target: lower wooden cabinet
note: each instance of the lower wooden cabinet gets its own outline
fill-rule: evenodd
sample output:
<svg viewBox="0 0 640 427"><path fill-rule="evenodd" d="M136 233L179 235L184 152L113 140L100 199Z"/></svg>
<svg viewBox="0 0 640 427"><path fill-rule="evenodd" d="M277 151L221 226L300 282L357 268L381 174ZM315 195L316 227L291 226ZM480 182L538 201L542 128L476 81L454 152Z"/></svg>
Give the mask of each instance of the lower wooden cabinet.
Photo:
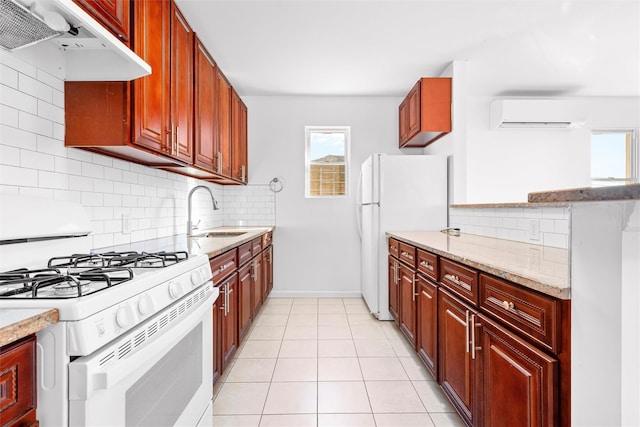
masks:
<svg viewBox="0 0 640 427"><path fill-rule="evenodd" d="M238 323L239 337L240 341L246 334L252 322L252 293L253 289L252 272L252 264L246 264L238 270L239 310Z"/></svg>
<svg viewBox="0 0 640 427"><path fill-rule="evenodd" d="M390 256L388 258L388 288L389 310L396 323L399 324L399 288L398 284L399 264L397 260L394 257Z"/></svg>
<svg viewBox="0 0 640 427"><path fill-rule="evenodd" d="M417 331L416 344L418 355L426 367L437 380L438 378L438 371L437 373L438 359L437 351L438 347L438 290L437 286L428 279L417 274L416 283L416 287L418 292L417 301Z"/></svg>
<svg viewBox="0 0 640 427"><path fill-rule="evenodd" d="M523 340L483 316L479 316L480 331L479 342L481 356L477 383L482 385L481 394L484 398L483 405L479 407L476 425L488 427L499 427L509 425L516 425L524 427L542 427L559 425L558 412L558 365L557 360L527 343Z"/></svg>
<svg viewBox="0 0 640 427"><path fill-rule="evenodd" d="M399 270L399 278L398 282L400 299L400 329L411 344L415 347L416 335L416 276L415 271L401 264Z"/></svg>
<svg viewBox="0 0 640 427"><path fill-rule="evenodd" d="M36 415L37 400L36 395L36 340L35 335L31 335L18 341L0 348L0 424L5 427L37 426Z"/></svg>
<svg viewBox="0 0 640 427"><path fill-rule="evenodd" d="M271 291L273 287L273 246L270 245L262 252L263 256L262 262L263 272L263 300L266 300L267 296Z"/></svg>
<svg viewBox="0 0 640 427"><path fill-rule="evenodd" d="M439 377L442 389L449 398L465 422L469 425L475 425L475 408L478 404L478 394L476 390L476 351L471 352L472 342L470 335L472 328L471 319L478 313L467 305L463 303L447 291L440 288L438 295L439 365Z"/></svg>
<svg viewBox="0 0 640 427"><path fill-rule="evenodd" d="M255 317L258 311L262 305L263 299L263 293L262 289L263 283L262 256L258 255L253 258L251 266L251 272L253 284L253 298L252 315Z"/></svg>
<svg viewBox="0 0 640 427"><path fill-rule="evenodd" d="M234 273L233 275L223 281L220 287L220 295L223 299L221 304L222 314L221 325L222 323L221 340L222 345L221 352L222 353L221 364L222 370L224 370L232 358L238 347L239 340L238 337L238 294L237 290L238 286L238 274Z"/></svg>

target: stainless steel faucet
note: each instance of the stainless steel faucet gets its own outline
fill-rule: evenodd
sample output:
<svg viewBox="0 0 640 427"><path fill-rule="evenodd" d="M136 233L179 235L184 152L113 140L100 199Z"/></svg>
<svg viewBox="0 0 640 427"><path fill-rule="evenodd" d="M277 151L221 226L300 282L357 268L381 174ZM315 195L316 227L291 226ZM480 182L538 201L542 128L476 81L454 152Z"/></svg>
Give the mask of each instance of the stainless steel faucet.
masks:
<svg viewBox="0 0 640 427"><path fill-rule="evenodd" d="M213 205L213 210L219 210L218 204L214 197L212 192L210 188L203 185L199 185L190 190L188 197L188 210L187 233L188 236L192 236L192 231L197 228L197 223L195 227L192 226L192 196L195 191L199 189L206 189L209 193L211 197Z"/></svg>

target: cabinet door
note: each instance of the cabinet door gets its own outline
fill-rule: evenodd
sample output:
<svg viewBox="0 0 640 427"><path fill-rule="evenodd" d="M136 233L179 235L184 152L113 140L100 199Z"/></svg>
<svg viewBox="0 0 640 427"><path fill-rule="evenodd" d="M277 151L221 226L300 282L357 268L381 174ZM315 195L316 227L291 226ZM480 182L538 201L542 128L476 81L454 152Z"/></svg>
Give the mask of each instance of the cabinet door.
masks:
<svg viewBox="0 0 640 427"><path fill-rule="evenodd" d="M198 38L195 36L195 84L194 95L195 99L194 124L194 164L206 170L213 172L217 171L217 162L218 150L216 134L216 66L214 61Z"/></svg>
<svg viewBox="0 0 640 427"><path fill-rule="evenodd" d="M0 418L2 426L13 426L28 425L35 420L36 408L35 374L36 364L36 343L35 334L4 347L0 350Z"/></svg>
<svg viewBox="0 0 640 427"><path fill-rule="evenodd" d="M193 33L189 25L175 4L171 1L171 92L170 96L171 106L171 135L172 139L170 152L171 156L191 165L193 158L193 66Z"/></svg>
<svg viewBox="0 0 640 427"><path fill-rule="evenodd" d="M263 298L263 302L266 301L267 296L272 286L272 274L271 251L272 246L270 246L262 252L262 263L263 281L262 288Z"/></svg>
<svg viewBox="0 0 640 427"><path fill-rule="evenodd" d="M558 412L558 373L557 360L540 351L508 331L485 318L481 316L481 338L482 358L479 383L484 397L479 425L487 427L496 426L516 425L526 427L539 427L559 425Z"/></svg>
<svg viewBox="0 0 640 427"><path fill-rule="evenodd" d="M415 271L401 264L399 270L400 304L400 328L401 330L409 341L415 348L416 315L416 276Z"/></svg>
<svg viewBox="0 0 640 427"><path fill-rule="evenodd" d="M130 0L73 0L78 4L125 44L129 46L130 36Z"/></svg>
<svg viewBox="0 0 640 427"><path fill-rule="evenodd" d="M439 353L439 377L443 391L447 394L459 413L470 426L475 422L473 415L476 402L475 395L475 360L471 351L470 338L470 318L477 313L440 287L438 293L438 319L439 341L438 345Z"/></svg>
<svg viewBox="0 0 640 427"><path fill-rule="evenodd" d="M224 295L223 294L223 287L219 286L220 294L214 303L212 311L213 329L212 346L213 344L213 375L212 382L215 383L220 377L222 373L222 348L223 344L222 329L222 315Z"/></svg>
<svg viewBox="0 0 640 427"><path fill-rule="evenodd" d="M218 156L218 173L227 177L231 177L232 162L231 153L231 86L226 78L218 68L216 77L217 85L217 133L218 147L219 151Z"/></svg>
<svg viewBox="0 0 640 427"><path fill-rule="evenodd" d="M262 296L262 285L263 281L262 274L262 256L255 256L252 262L253 292L253 315L255 316L262 304L263 299Z"/></svg>
<svg viewBox="0 0 640 427"><path fill-rule="evenodd" d="M407 96L399 106L399 145L401 146L408 138L408 106L409 108L408 100Z"/></svg>
<svg viewBox="0 0 640 427"><path fill-rule="evenodd" d="M420 132L421 125L420 120L421 116L420 91L420 81L418 81L411 90L407 97L408 106L407 123L407 139L410 139L418 133Z"/></svg>
<svg viewBox="0 0 640 427"><path fill-rule="evenodd" d="M238 296L237 287L238 289L237 273L234 273L230 278L224 281L223 288L225 293L224 298L224 313L222 331L223 340L222 357L222 369L223 371L231 360L238 346Z"/></svg>
<svg viewBox="0 0 640 427"><path fill-rule="evenodd" d="M133 142L138 145L162 154L169 154L171 145L170 106L169 100L170 94L170 54L171 50L170 17L170 1L139 0L134 2L135 25L134 30L134 52L152 67L152 74L133 81L134 91L134 111Z"/></svg>
<svg viewBox="0 0 640 427"><path fill-rule="evenodd" d="M239 307L238 321L239 337L240 341L244 337L251 323L252 315L252 283L251 264L247 264L238 271Z"/></svg>
<svg viewBox="0 0 640 427"><path fill-rule="evenodd" d="M417 337L416 342L419 356L433 376L437 379L438 375L437 370L437 352L438 348L437 335L438 318L437 305L437 294L438 290L437 286L427 279L419 275L417 277L417 287L419 292L418 299L417 315L418 319L417 324Z"/></svg>
<svg viewBox="0 0 640 427"><path fill-rule="evenodd" d="M389 304L389 309L391 314L395 320L396 324L399 324L399 288L398 284L399 264L397 260L389 255L388 260L388 282Z"/></svg>
<svg viewBox="0 0 640 427"><path fill-rule="evenodd" d="M247 167L247 108L236 92L232 89L232 177L237 180L246 183L248 174Z"/></svg>

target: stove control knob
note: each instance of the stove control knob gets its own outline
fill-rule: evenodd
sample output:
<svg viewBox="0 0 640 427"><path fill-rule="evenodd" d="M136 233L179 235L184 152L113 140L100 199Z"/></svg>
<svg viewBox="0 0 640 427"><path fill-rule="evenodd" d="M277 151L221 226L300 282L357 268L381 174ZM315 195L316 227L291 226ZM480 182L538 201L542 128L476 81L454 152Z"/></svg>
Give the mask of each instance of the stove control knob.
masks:
<svg viewBox="0 0 640 427"><path fill-rule="evenodd" d="M154 306L153 301L150 295L146 294L141 296L140 300L138 302L138 312L143 316L145 316L151 314L154 310Z"/></svg>
<svg viewBox="0 0 640 427"><path fill-rule="evenodd" d="M119 307L116 313L116 324L121 328L126 328L134 324L135 318L133 310L131 306L127 304Z"/></svg>
<svg viewBox="0 0 640 427"><path fill-rule="evenodd" d="M181 282L170 282L168 286L169 294L172 299L175 299L179 297L182 293L182 287L180 283Z"/></svg>
<svg viewBox="0 0 640 427"><path fill-rule="evenodd" d="M196 287L200 285L204 282L202 272L199 270L194 270L191 274L191 279L192 287Z"/></svg>

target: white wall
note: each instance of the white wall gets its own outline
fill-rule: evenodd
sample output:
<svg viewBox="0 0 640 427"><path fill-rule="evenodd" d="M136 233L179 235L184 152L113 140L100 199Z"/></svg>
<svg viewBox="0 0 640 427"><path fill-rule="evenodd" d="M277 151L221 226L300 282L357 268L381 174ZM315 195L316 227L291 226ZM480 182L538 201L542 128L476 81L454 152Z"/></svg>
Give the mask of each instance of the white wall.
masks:
<svg viewBox="0 0 640 427"><path fill-rule="evenodd" d="M274 238L274 295L358 295L360 287L360 244L355 217L356 207L355 195L360 165L369 154L376 152L398 153L398 107L402 98L350 97L244 97L249 113L249 178L256 183L267 183L275 176L284 181L284 189L276 194L277 216ZM326 125L351 126L351 165L349 177L349 198L308 199L304 196L305 165L305 126L321 126Z"/></svg>

